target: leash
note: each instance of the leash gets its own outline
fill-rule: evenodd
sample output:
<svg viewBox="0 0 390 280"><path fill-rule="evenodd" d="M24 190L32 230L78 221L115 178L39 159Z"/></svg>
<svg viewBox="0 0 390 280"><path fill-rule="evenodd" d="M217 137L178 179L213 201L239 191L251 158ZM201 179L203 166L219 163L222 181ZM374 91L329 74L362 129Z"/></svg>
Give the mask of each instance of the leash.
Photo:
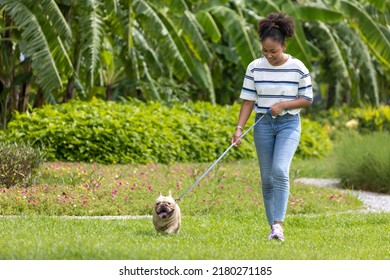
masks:
<svg viewBox="0 0 390 280"><path fill-rule="evenodd" d="M215 160L213 164L193 183L183 194L176 199L176 201L179 201L205 177L214 167L228 152L232 147L236 145L236 142L234 142L223 152L219 158ZM262 120L268 113L271 117L272 115L269 108L266 114L265 114L258 119L254 124L239 137L239 140L241 140L256 124L260 122L261 118Z"/></svg>

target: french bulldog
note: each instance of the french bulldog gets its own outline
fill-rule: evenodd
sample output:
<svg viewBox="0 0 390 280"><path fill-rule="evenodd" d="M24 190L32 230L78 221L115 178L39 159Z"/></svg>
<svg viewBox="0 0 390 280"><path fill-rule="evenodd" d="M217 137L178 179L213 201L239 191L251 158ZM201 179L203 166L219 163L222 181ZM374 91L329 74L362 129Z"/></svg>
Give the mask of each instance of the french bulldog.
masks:
<svg viewBox="0 0 390 280"><path fill-rule="evenodd" d="M155 202L153 210L153 223L157 232L170 234L174 233L178 233L180 228L181 222L181 214L179 206L175 200L172 196L172 192L170 190L168 196L163 196L161 192Z"/></svg>

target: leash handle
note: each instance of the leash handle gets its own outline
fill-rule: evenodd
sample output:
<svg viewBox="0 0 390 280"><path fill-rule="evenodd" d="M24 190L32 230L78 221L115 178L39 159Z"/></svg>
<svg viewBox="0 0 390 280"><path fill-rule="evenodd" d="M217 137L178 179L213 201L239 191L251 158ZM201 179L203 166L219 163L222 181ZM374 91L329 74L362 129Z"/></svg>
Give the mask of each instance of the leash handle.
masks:
<svg viewBox="0 0 390 280"><path fill-rule="evenodd" d="M193 188L203 179L205 175L207 175L210 170L225 156L232 147L236 145L236 142L234 142L223 152L219 158L215 160L213 164L194 182L183 194L176 199L176 201L179 201ZM240 140L263 118L268 114L271 116L272 116L270 109L268 109L266 114L265 114L259 118L256 122L239 137L239 141Z"/></svg>

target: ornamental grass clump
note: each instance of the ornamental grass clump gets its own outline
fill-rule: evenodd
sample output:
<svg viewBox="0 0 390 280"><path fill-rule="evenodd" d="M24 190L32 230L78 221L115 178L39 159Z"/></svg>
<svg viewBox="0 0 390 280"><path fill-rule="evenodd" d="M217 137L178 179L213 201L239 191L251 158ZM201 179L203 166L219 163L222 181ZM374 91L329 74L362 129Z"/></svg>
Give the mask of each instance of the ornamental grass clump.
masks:
<svg viewBox="0 0 390 280"><path fill-rule="evenodd" d="M390 137L390 133L386 132L379 132L363 136L356 133L348 134L344 139L336 148L336 174L342 181L346 187L351 188L390 194Z"/></svg>
<svg viewBox="0 0 390 280"><path fill-rule="evenodd" d="M34 182L36 178L38 168L44 159L43 153L38 149L31 147L24 143L8 142L0 142L0 186L9 188L16 185L23 186L28 186Z"/></svg>

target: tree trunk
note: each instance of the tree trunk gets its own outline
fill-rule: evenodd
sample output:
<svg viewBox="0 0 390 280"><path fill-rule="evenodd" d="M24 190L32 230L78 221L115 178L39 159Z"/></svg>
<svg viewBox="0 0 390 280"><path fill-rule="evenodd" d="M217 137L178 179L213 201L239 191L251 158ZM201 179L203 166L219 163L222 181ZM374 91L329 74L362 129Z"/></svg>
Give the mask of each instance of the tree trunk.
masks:
<svg viewBox="0 0 390 280"><path fill-rule="evenodd" d="M24 83L21 90L20 95L18 107L18 111L21 113L26 112L29 101L31 87L31 83L30 79ZM31 72L31 65L26 63L24 66L24 71L27 73Z"/></svg>
<svg viewBox="0 0 390 280"><path fill-rule="evenodd" d="M69 100L73 99L74 97L75 90L74 87L74 81L73 77L68 77L68 80L66 92L63 99L63 103L65 103Z"/></svg>
<svg viewBox="0 0 390 280"><path fill-rule="evenodd" d="M44 91L40 88L38 88L37 95L34 101L33 109L34 108L39 108L43 106L45 100Z"/></svg>
<svg viewBox="0 0 390 280"><path fill-rule="evenodd" d="M111 100L112 96L112 89L111 85L107 85L106 88L106 101L107 101Z"/></svg>
<svg viewBox="0 0 390 280"><path fill-rule="evenodd" d="M6 98L3 99L3 101L1 97L4 89L4 87L3 83L0 78L0 129L5 129L6 127L6 119L7 107Z"/></svg>
<svg viewBox="0 0 390 280"><path fill-rule="evenodd" d="M18 91L19 87L15 86L13 86L8 96L8 108L9 112L12 112L18 109L19 99L19 93Z"/></svg>
<svg viewBox="0 0 390 280"><path fill-rule="evenodd" d="M335 85L331 84L330 84L327 90L326 106L326 110L330 109L331 107L335 105L336 97L336 89Z"/></svg>
<svg viewBox="0 0 390 280"><path fill-rule="evenodd" d="M5 41L4 43L6 47L8 56L10 60L9 67L8 77L6 78L9 82L10 83L6 82L6 87L9 87L12 83L13 80L15 76L14 61L13 63L14 55L14 50L12 41L11 40L9 41ZM8 109L7 107L8 112L12 112L18 108L19 95L17 89L17 87L13 86L8 95ZM12 25L12 21L10 17L6 15L4 15L5 19L5 26L7 27L11 27ZM7 28L5 32L5 38L10 39L12 39L13 33L12 35L12 30L11 28Z"/></svg>

